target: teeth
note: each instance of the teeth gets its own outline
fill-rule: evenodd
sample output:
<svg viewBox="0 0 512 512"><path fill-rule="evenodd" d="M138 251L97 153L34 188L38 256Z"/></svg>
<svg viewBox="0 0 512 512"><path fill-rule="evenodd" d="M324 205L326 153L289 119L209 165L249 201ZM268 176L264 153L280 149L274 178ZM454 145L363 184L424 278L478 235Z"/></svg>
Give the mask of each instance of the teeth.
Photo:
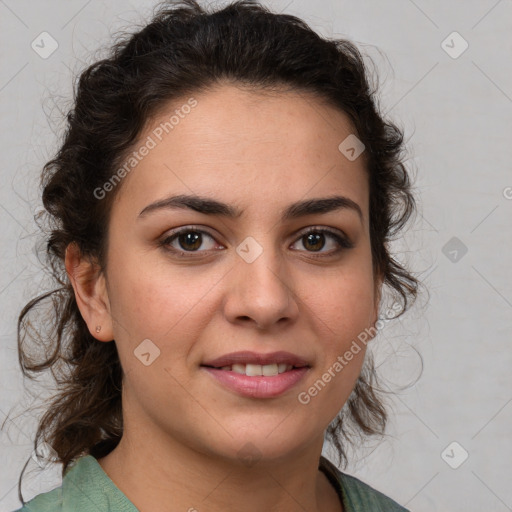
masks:
<svg viewBox="0 0 512 512"><path fill-rule="evenodd" d="M288 365L284 363L278 364L274 363L274 364L261 365L255 364L234 364L231 366L227 366L220 368L223 370L230 370L236 373L249 376L274 376L284 372L289 371L293 369L293 365Z"/></svg>

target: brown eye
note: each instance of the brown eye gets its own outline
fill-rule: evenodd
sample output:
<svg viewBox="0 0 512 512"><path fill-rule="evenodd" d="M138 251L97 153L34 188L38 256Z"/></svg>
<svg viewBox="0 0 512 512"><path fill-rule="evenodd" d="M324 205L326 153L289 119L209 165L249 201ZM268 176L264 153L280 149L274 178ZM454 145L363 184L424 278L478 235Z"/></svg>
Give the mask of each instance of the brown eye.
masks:
<svg viewBox="0 0 512 512"><path fill-rule="evenodd" d="M194 229L188 227L176 231L169 236L166 237L158 244L167 250L181 254L207 251L215 247L215 239L208 233L206 231ZM211 240L210 245L206 244L207 240ZM202 246L204 250L199 250ZM207 247L204 247L205 243Z"/></svg>
<svg viewBox="0 0 512 512"><path fill-rule="evenodd" d="M345 249L349 249L354 247L353 243L349 241L349 239L337 232L324 228L311 228L301 235L297 242L301 241L304 248L309 252L316 252L323 256L323 255L328 256L336 254ZM331 246L331 250L323 251L322 250L326 245L329 246L329 238L331 241Z"/></svg>
<svg viewBox="0 0 512 512"><path fill-rule="evenodd" d="M314 251L320 250L324 247L325 243L325 235L322 233L310 233L301 237L304 241L304 245L306 248L310 248Z"/></svg>
<svg viewBox="0 0 512 512"><path fill-rule="evenodd" d="M202 244L202 234L198 232L193 231L189 231L178 235L177 240L181 248L188 250L195 250L199 249Z"/></svg>

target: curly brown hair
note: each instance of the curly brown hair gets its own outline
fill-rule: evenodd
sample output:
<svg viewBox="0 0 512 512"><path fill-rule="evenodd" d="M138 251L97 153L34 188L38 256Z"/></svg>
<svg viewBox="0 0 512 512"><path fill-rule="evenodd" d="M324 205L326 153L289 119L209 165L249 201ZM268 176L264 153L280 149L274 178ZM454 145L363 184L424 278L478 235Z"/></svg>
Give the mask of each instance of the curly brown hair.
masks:
<svg viewBox="0 0 512 512"><path fill-rule="evenodd" d="M112 177L116 168L133 145L150 117L170 101L190 93L204 91L225 79L256 89L269 90L284 86L296 91L312 94L348 115L359 138L364 144L370 196L370 235L374 275L381 275L402 309L394 318L404 313L417 297L420 282L389 253L388 244L402 229L416 208L409 175L404 164L404 132L378 112L377 91L362 55L353 42L347 40L322 38L302 20L292 15L277 14L251 0L240 0L210 13L193 0L160 3L152 20L138 32L121 36L112 47L108 57L94 63L82 72L76 84L73 107L69 112L63 141L55 157L44 166L42 177L44 213L48 228L46 242L47 264L55 281L55 288L31 300L21 311L18 321L19 360L23 374L32 379L40 372L50 370L59 387L38 424L34 448L43 440L53 449L64 473L70 462L87 453L99 459L114 449L123 435L121 394L123 374L115 343L98 343L90 333L81 315L64 266L65 251L69 244L76 243L81 253L93 259L104 270L109 212L120 185L100 201L93 192ZM372 357L369 352L348 402L326 431L344 465L348 462L344 441L353 444L352 434L383 436L388 418ZM49 300L54 308L33 327L30 316ZM35 341L45 356L34 356L26 345L29 340Z"/></svg>

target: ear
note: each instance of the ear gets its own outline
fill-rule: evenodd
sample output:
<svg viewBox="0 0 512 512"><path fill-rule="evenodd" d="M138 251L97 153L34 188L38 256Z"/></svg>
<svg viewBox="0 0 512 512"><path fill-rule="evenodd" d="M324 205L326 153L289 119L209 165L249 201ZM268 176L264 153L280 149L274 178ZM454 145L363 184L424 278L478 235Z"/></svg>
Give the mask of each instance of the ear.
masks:
<svg viewBox="0 0 512 512"><path fill-rule="evenodd" d="M105 277L98 264L81 255L78 245L74 241L67 246L65 254L65 268L70 281L73 287L76 301L81 314L88 327L89 331L93 337L100 341L113 341L113 331L108 294ZM98 333L97 327L101 327Z"/></svg>

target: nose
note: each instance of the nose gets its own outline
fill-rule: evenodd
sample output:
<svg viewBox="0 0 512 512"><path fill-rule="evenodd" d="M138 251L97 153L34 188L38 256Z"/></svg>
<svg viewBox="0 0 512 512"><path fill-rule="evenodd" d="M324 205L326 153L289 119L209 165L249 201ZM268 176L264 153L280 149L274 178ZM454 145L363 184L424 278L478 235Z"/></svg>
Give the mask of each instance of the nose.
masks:
<svg viewBox="0 0 512 512"><path fill-rule="evenodd" d="M294 287L289 274L286 270L283 263L271 249L266 248L255 260L250 263L237 255L235 267L228 275L229 282L224 303L224 313L229 322L241 324L252 324L260 330L272 330L295 322L299 315L298 299L294 291Z"/></svg>

